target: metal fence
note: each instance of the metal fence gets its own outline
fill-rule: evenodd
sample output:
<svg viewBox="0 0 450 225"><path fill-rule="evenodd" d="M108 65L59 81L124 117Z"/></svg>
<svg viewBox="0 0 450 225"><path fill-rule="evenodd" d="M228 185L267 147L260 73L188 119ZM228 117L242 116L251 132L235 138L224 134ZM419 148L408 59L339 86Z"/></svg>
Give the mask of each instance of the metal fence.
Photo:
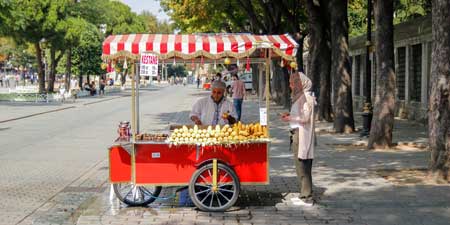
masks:
<svg viewBox="0 0 450 225"><path fill-rule="evenodd" d="M75 96L72 96L70 92L67 92L63 94L59 93L42 93L44 94L37 93L32 90L16 89L18 90L13 90L8 93L0 93L0 101L17 102L47 102L45 103L54 102L63 102L69 100L75 101ZM113 87L107 86L105 89L105 94L117 92L121 91L121 87ZM89 91L81 90L83 91L78 91L76 98L80 98L87 97L91 96Z"/></svg>

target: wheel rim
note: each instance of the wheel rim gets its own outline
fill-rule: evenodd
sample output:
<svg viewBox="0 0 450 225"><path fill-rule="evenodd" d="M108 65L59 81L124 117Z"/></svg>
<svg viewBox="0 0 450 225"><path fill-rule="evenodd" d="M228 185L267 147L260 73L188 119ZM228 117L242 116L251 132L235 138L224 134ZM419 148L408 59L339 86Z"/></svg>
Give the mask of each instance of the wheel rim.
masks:
<svg viewBox="0 0 450 225"><path fill-rule="evenodd" d="M193 191L194 196L193 197L197 199L199 203L203 205L204 207L212 210L217 209L227 208L231 204L233 204L232 201L237 192L237 182L230 173L230 172L220 167L218 168L217 183L217 189L213 190L212 177L212 167L208 167L203 169L195 179Z"/></svg>
<svg viewBox="0 0 450 225"><path fill-rule="evenodd" d="M119 196L118 196L122 201L126 203L130 203L138 205L147 203L149 201L154 198L154 194L156 190L156 186L137 186L133 184L117 184L117 191Z"/></svg>

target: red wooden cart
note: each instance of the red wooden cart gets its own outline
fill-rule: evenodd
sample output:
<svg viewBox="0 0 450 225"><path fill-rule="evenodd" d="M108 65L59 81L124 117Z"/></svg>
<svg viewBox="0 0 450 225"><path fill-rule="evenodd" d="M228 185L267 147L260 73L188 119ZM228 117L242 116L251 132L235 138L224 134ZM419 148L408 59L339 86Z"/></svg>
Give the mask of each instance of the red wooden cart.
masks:
<svg viewBox="0 0 450 225"><path fill-rule="evenodd" d="M168 142L140 141L135 138L139 132L139 92L133 75L132 89L131 138L127 141L116 141L109 150L110 181L113 185L117 197L123 202L132 206L139 206L146 205L157 199L163 186L189 186L189 194L193 202L199 209L207 211L225 211L237 201L241 185L268 185L269 179L268 142L260 142L208 146L192 145L172 145ZM171 58L198 60L203 63L210 63L220 58L233 57L234 63L240 58L252 59L252 63L266 63L266 90L269 90L270 64L271 59L277 57L287 60L295 60L295 56L298 45L289 35L252 35L248 34L192 35L175 35L133 34L109 36L104 42L102 59L107 60L127 60L132 63L138 63L140 54L144 52L155 53L161 61ZM269 96L266 96L266 112L269 106Z"/></svg>
<svg viewBox="0 0 450 225"><path fill-rule="evenodd" d="M202 146L183 145L171 146L165 143L139 142L135 144L135 177L133 183L132 174L131 145L119 143L111 147L109 152L110 166L110 182L114 184L116 195L124 202L129 205L145 205L154 201L161 191L161 186L189 186L189 191L192 201L199 209L210 211L222 211L230 207L236 202L240 189L240 185L264 185L269 183L269 176L267 143L240 144L227 146Z"/></svg>

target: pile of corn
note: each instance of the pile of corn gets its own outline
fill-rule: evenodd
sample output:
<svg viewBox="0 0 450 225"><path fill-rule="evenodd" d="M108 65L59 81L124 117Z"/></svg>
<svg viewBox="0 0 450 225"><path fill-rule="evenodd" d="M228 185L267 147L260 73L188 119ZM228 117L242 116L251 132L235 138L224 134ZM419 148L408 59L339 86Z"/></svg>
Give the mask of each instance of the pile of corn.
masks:
<svg viewBox="0 0 450 225"><path fill-rule="evenodd" d="M215 127L209 126L205 129L200 129L196 124L192 129L185 126L179 129L175 129L171 135L168 140L172 144L193 144L205 146L207 145L228 144L246 143L268 141L268 136L267 127L262 126L258 123L252 124L242 124L240 121L232 126L228 125L221 126L217 124Z"/></svg>

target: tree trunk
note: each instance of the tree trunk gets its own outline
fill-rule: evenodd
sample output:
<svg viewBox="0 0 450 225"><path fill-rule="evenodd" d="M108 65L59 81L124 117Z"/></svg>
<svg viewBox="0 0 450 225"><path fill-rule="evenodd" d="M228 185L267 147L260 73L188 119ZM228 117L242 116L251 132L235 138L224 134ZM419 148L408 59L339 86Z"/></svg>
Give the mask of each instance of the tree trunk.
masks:
<svg viewBox="0 0 450 225"><path fill-rule="evenodd" d="M52 46L50 49L50 70L48 83L47 90L48 93L53 93L54 91L54 86L56 75L56 51Z"/></svg>
<svg viewBox="0 0 450 225"><path fill-rule="evenodd" d="M44 93L45 91L45 78L44 69L42 63L42 50L40 46L39 42L35 42L37 43L34 43L36 51L36 55L38 68L38 75L39 89L39 93Z"/></svg>
<svg viewBox="0 0 450 225"><path fill-rule="evenodd" d="M66 90L69 90L69 83L71 75L72 61L71 63L72 55L72 50L73 49L69 48L67 53L66 60L66 71L65 82L65 86Z"/></svg>
<svg viewBox="0 0 450 225"><path fill-rule="evenodd" d="M281 67L278 65L279 61L275 60L272 60L272 61L274 68L274 74L272 78L273 87L274 88L270 90L272 91L274 97L274 101L279 105L284 105L282 106L286 107L286 101L290 101L289 95L286 100L286 92L288 88L289 90L289 81L286 77L285 70Z"/></svg>
<svg viewBox="0 0 450 225"><path fill-rule="evenodd" d="M291 105L290 91L289 82L289 72L287 68L286 67L282 67L284 68L281 68L282 75L281 73L282 79L282 103L285 109L290 109Z"/></svg>
<svg viewBox="0 0 450 225"><path fill-rule="evenodd" d="M259 68L258 64L251 64L252 74L252 84L253 90L257 93L259 93Z"/></svg>
<svg viewBox="0 0 450 225"><path fill-rule="evenodd" d="M347 10L348 0L331 0L328 5L330 26L331 44L331 76L333 77L334 99L334 111L335 113L334 128L337 133L349 133L354 131L354 124L352 100L351 85L351 69L348 45L348 19Z"/></svg>
<svg viewBox="0 0 450 225"><path fill-rule="evenodd" d="M274 60L271 60L271 63L273 63L273 74L271 82L271 86L274 87L270 89L271 93L271 94L273 97L273 101L278 105L282 104L281 103L281 78L279 68Z"/></svg>
<svg viewBox="0 0 450 225"><path fill-rule="evenodd" d="M307 6L309 18L309 30L310 36L309 41L310 47L308 65L309 70L307 75L312 79L312 90L318 98L318 119L330 122L332 121L331 90L331 79L330 75L331 59L331 51L328 45L329 39L329 34L327 24L326 12L327 11L326 6L320 6L314 5L313 0L307 0Z"/></svg>
<svg viewBox="0 0 450 225"><path fill-rule="evenodd" d="M392 137L394 121L395 103L395 84L396 86L394 67L395 69L394 54L393 25L393 4L394 6L393 0L376 0L374 6L376 30L376 59L378 59L376 70L376 92L373 117L369 138L368 147L370 149L388 149L392 144Z"/></svg>
<svg viewBox="0 0 450 225"><path fill-rule="evenodd" d="M298 67L298 71L304 72L305 71L304 69L303 52L304 54L303 47L304 45L305 35L300 35L300 32L299 32L294 35L295 41L297 41L297 42L299 46L296 55L296 59Z"/></svg>
<svg viewBox="0 0 450 225"><path fill-rule="evenodd" d="M431 151L430 170L430 174L436 181L450 181L449 171L450 173L450 60L450 19L450 2L447 0L434 0L432 6L432 34L433 46L431 72L431 90L429 102L429 146Z"/></svg>

